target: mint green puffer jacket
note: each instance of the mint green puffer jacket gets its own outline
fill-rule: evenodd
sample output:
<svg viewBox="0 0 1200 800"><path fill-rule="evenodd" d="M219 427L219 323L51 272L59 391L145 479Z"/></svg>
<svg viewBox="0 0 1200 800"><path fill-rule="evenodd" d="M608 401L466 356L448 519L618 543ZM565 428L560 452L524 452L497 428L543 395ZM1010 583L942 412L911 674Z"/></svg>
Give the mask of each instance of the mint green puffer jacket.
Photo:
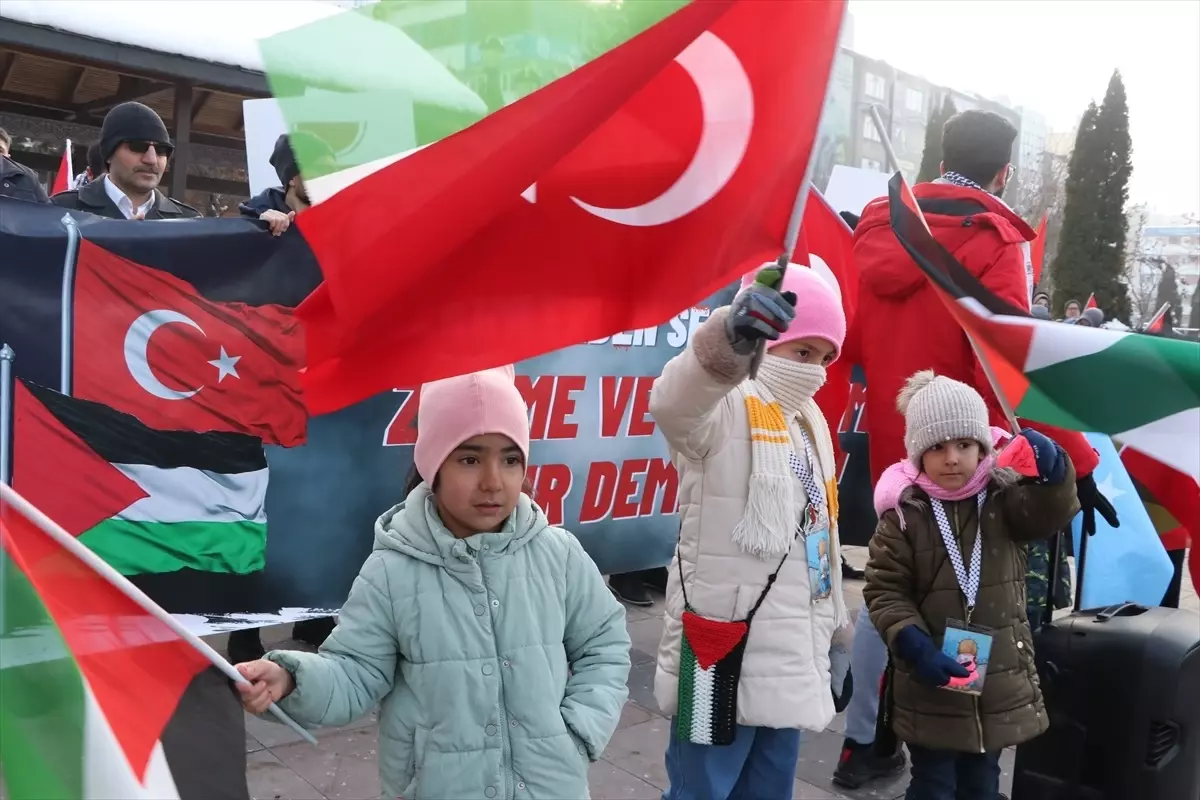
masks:
<svg viewBox="0 0 1200 800"><path fill-rule="evenodd" d="M341 726L369 712L380 700L380 767L384 797L408 800L575 799L588 797L587 764L599 757L615 729L626 698L631 649L622 606L611 595L593 562L570 532L550 526L544 514L524 495L502 531L456 540L442 525L427 487L423 485L377 520L374 551L364 564L341 611L338 625L317 654L275 650L266 657L293 672L297 688L279 704L302 725Z"/></svg>

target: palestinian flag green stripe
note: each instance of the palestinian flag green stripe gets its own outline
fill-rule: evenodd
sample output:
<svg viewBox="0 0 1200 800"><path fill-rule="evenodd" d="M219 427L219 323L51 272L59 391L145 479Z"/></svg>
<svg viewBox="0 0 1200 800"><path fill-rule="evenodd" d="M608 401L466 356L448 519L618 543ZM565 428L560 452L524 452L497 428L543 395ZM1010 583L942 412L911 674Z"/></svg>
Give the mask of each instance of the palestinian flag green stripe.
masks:
<svg viewBox="0 0 1200 800"><path fill-rule="evenodd" d="M678 705L675 723L677 738L686 741L690 741L693 724L694 676L697 665L696 658L685 634L682 636L677 691Z"/></svg>
<svg viewBox="0 0 1200 800"><path fill-rule="evenodd" d="M14 800L25 798L84 798L84 773L86 690L84 681L62 638L38 595L19 568L0 550L3 585L0 612L0 638L6 638L18 629L35 630L51 639L48 647L56 656L43 660L33 660L14 666L4 663L7 659L0 652L0 766L8 796Z"/></svg>
<svg viewBox="0 0 1200 800"><path fill-rule="evenodd" d="M170 523L136 522L115 518L102 523L83 534L79 539L121 573L127 575L174 572L186 568L209 572L247 574L265 568L266 524L250 522L232 523L212 523L201 521Z"/></svg>
<svg viewBox="0 0 1200 800"><path fill-rule="evenodd" d="M1200 406L1200 356L1195 343L1125 333L1109 346L1088 355L1055 362L1026 373L1031 385L1041 390L1022 399L1019 410L1023 414L1028 409L1030 417L1050 422L1056 407L1063 418L1092 426L1078 429L1108 432L1128 431ZM1128 403L1129 394L1137 392L1138 403Z"/></svg>

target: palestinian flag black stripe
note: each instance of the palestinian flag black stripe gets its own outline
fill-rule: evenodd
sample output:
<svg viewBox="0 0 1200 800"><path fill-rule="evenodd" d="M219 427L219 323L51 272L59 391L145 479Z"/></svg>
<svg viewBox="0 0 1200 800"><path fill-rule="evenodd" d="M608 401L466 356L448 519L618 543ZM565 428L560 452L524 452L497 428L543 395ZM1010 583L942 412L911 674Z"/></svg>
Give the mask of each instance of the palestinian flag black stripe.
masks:
<svg viewBox="0 0 1200 800"><path fill-rule="evenodd" d="M202 433L187 431L158 431L145 426L135 417L99 403L68 397L50 389L26 382L27 389L64 425L103 458L114 464L141 464L165 469L184 467L224 474L246 473L266 469L267 462L261 441L255 437L230 433Z"/></svg>

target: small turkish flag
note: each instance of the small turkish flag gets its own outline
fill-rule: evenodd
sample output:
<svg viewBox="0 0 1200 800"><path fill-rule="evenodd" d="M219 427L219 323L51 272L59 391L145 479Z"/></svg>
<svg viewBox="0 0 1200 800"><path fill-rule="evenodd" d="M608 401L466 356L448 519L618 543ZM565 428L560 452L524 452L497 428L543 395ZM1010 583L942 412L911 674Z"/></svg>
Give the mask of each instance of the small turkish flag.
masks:
<svg viewBox="0 0 1200 800"><path fill-rule="evenodd" d="M80 241L75 288L74 396L99 402L133 415L149 427L161 430L219 431L252 434L267 443L294 446L305 442L307 415L301 396L299 373L304 357L302 327L289 307L216 302L201 297L192 285L166 272L135 264L85 240Z"/></svg>

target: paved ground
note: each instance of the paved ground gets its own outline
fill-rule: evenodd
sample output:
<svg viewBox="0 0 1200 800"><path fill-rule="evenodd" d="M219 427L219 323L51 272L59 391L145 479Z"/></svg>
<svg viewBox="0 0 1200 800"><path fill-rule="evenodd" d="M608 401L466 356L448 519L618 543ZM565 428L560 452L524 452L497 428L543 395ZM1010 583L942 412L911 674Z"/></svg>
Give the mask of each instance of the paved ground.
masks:
<svg viewBox="0 0 1200 800"><path fill-rule="evenodd" d="M381 795L377 770L377 730L373 717L344 728L323 730L318 736L321 746L314 748L281 726L247 716L248 781L252 797L261 800L373 800ZM627 619L633 646L630 697L619 726L602 760L591 766L591 790L595 800L657 800L666 784L663 758L668 738L668 721L658 711L652 692L655 653L660 633L660 608L628 609ZM893 800L904 793L905 776L852 793L835 788L829 781L841 746L843 720L840 715L824 732L807 734L801 750L794 797L807 800L838 798L857 800ZM265 629L263 638L268 646L301 647L287 640L288 627ZM847 582L847 601L855 608L861 604L861 582ZM1182 606L1200 612L1195 587L1187 584ZM1002 759L1004 790L1011 784L1012 752ZM847 548L849 560L861 566L866 557L861 548ZM219 636L212 643L223 646Z"/></svg>

